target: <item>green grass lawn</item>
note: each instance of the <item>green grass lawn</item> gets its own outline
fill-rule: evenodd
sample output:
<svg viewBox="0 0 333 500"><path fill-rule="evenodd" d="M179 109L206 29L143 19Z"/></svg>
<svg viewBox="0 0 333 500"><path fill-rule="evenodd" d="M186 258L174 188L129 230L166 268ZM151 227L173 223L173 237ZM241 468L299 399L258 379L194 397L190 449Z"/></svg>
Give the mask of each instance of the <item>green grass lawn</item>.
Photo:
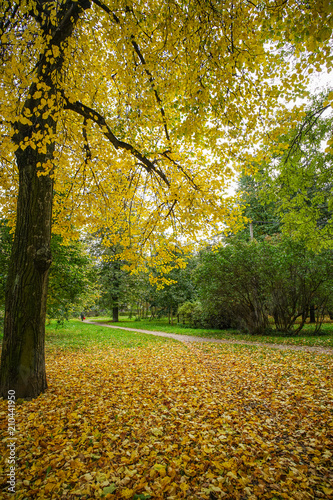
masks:
<svg viewBox="0 0 333 500"><path fill-rule="evenodd" d="M222 330L202 328L191 328L185 325L177 324L172 325L168 324L168 320L165 318L149 320L136 320L121 316L119 322L114 324L118 326L165 332L186 335L201 337L208 337L216 339L237 340L241 340L255 342L274 343L296 345L302 345L328 347L333 347L333 323L324 323L319 334L313 334L314 326L309 324L305 325L303 329L298 336L286 335L281 334L256 336L242 333L237 330ZM112 319L109 317L95 317L86 319L89 320L103 323L112 324Z"/></svg>
<svg viewBox="0 0 333 500"><path fill-rule="evenodd" d="M120 317L120 321L114 325L142 330L159 331L176 334L227 340L256 342L311 346L329 347L333 348L333 323L323 323L320 334L313 335L313 325L306 325L299 336L283 335L271 335L257 336L241 333L237 330L222 330L202 328L192 328L179 324L169 325L166 318L150 320L142 320L138 321L127 317ZM138 347L170 340L145 334L128 332L123 330L106 328L102 326L88 324L77 319L73 319L62 326L53 321L46 325L46 348L51 349L81 349L90 350L93 345L116 347ZM86 319L102 323L112 324L110 317L92 317ZM0 342L4 334L0 330Z"/></svg>
<svg viewBox="0 0 333 500"><path fill-rule="evenodd" d="M155 344L167 342L176 342L171 339L165 339L160 337L156 337L146 334L138 333L134 334L123 330L107 328L95 325L90 325L75 319L73 319L61 326L55 320L46 325L46 349L51 351L54 350L89 350L97 348L111 347L118 348L130 348L145 347L151 344Z"/></svg>

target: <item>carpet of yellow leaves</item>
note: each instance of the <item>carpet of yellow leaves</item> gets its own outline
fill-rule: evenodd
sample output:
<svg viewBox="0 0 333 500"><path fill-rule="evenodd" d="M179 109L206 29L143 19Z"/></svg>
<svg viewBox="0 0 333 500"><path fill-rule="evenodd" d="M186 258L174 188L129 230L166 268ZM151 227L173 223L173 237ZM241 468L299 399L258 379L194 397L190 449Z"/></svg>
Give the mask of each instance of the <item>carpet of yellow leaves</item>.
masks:
<svg viewBox="0 0 333 500"><path fill-rule="evenodd" d="M144 499L292 499L299 500L333 498L332 438L333 430L332 356L229 345L195 344L184 345L166 341L160 344L137 349L105 349L88 352L50 352L47 357L48 391L35 400L18 402L16 419L18 424L17 459L17 499L73 499L77 498ZM2 456L1 480L4 489L6 482L6 456ZM1 418L2 435L6 437L6 420ZM6 401L1 401L1 415L6 416Z"/></svg>

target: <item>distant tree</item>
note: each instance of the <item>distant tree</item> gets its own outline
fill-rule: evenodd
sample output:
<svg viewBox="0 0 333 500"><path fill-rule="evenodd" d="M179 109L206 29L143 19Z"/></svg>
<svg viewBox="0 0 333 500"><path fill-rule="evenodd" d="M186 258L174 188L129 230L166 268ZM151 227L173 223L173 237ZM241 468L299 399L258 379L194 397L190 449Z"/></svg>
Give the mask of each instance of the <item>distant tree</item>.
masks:
<svg viewBox="0 0 333 500"><path fill-rule="evenodd" d="M119 322L119 309L126 304L128 299L127 294L129 287L129 282L133 282L133 279L130 273L122 268L124 263L124 262L117 260L111 260L112 258L111 254L113 250L107 249L97 267L98 271L98 280L101 287L101 296L99 302L100 306L112 311L112 317L114 322Z"/></svg>
<svg viewBox="0 0 333 500"><path fill-rule="evenodd" d="M124 308L132 310L134 303L136 306L140 296L143 297L147 279L140 273L130 268L127 261L119 258L122 250L120 242L116 245L110 244L108 238L109 234L107 230L95 234L89 238L90 253L95 257L95 267L100 288L100 296L98 302L98 307L112 312L112 318L114 322L118 322L120 309Z"/></svg>
<svg viewBox="0 0 333 500"><path fill-rule="evenodd" d="M279 152L275 157L267 163L261 162L257 173L254 178L256 183L260 186L258 197L262 203L273 205L275 212L280 220L282 231L313 249L333 247L333 152L330 146L333 142L332 136L333 116L327 100L327 96L333 96L333 92L329 91L322 95L314 97L307 110L303 123L293 128L287 133L279 137L277 142L284 146L283 153Z"/></svg>
<svg viewBox="0 0 333 500"><path fill-rule="evenodd" d="M261 238L281 232L280 226L279 215L277 211L276 206L272 201L265 199L262 195L263 187L263 181L260 176L260 172L256 175L251 175L243 172L238 179L238 186L237 191L240 195L239 202L242 208L244 216L249 219L252 226L253 238ZM232 237L246 241L250 240L250 223L242 230Z"/></svg>
<svg viewBox="0 0 333 500"><path fill-rule="evenodd" d="M88 254L83 243L78 241L67 244L63 244L61 236L53 235L51 242L51 247L53 258L50 270L49 284L48 289L47 314L49 318L55 318L59 320L66 319L75 312L87 310L93 306L99 297L99 287L97 283L97 275L92 258Z"/></svg>

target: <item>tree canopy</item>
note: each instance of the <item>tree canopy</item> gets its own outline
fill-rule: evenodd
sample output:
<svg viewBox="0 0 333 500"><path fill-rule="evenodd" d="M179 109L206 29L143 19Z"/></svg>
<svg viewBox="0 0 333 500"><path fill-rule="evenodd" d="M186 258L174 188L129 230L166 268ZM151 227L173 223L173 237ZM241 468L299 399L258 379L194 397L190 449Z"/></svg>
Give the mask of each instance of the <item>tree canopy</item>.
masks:
<svg viewBox="0 0 333 500"><path fill-rule="evenodd" d="M249 148L271 139L274 128L282 129L301 116L281 104L281 94L287 102L303 93L307 75L324 64L331 65L329 47L332 19L329 5L320 2L302 3L297 2L256 4L251 2L148 2L71 1L49 2L37 1L4 2L0 21L1 39L2 84L0 88L2 165L1 200L7 215L14 219L18 180L15 158L18 149L43 152L52 141L54 149L44 163L37 163L38 175L54 178L53 231L68 237L83 226L95 230L101 227L113 228L112 244L116 244L121 236L124 257L134 259L145 251L168 261L167 241L171 251L181 235L193 240L197 231L208 233L220 229L219 222L236 225L232 202L226 198L226 189L233 172L231 166L242 164L249 154ZM71 36L64 35L72 22Z"/></svg>
<svg viewBox="0 0 333 500"><path fill-rule="evenodd" d="M313 249L332 248L333 223L332 210L333 205L332 188L333 159L331 146L332 142L332 130L333 116L327 99L333 92L329 91L321 95L313 97L303 122L280 137L280 143L284 142L287 147L283 154L277 154L269 162L261 164L257 173L256 178L258 185L258 197L266 206L273 205L275 209L276 217L281 220L281 229Z"/></svg>

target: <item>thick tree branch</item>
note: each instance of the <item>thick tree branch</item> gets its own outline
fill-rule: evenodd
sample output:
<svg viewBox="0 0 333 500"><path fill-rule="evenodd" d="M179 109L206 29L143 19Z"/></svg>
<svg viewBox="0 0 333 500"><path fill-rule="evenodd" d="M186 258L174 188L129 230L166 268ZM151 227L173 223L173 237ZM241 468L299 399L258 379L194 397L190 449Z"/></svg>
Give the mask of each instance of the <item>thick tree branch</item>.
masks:
<svg viewBox="0 0 333 500"><path fill-rule="evenodd" d="M134 157L138 159L145 168L148 173L153 172L163 180L165 184L169 187L170 183L165 174L160 169L156 168L155 164L131 145L123 141L120 141L114 134L104 118L101 114L89 107L78 101L74 102L70 102L63 94L64 102L64 109L69 109L82 116L83 118L91 120L98 125L104 135L112 144L117 149L121 149L129 151Z"/></svg>
<svg viewBox="0 0 333 500"><path fill-rule="evenodd" d="M92 158L91 150L89 145L86 127L87 121L85 117L84 119L82 131L82 133L84 140L84 148L86 156L85 162L88 163Z"/></svg>
<svg viewBox="0 0 333 500"><path fill-rule="evenodd" d="M112 16L114 20L117 24L120 24L120 20L116 15L109 7L99 0L92 0L94 4L95 4L103 10L108 14Z"/></svg>
<svg viewBox="0 0 333 500"><path fill-rule="evenodd" d="M142 64L145 68L145 72L151 85L157 102L160 107L160 110L163 122L165 132L167 140L170 141L170 138L167 126L165 113L164 109L162 105L162 102L156 89L154 79L152 75L149 70L144 66L146 66L146 62L140 50L138 45L134 39L134 35L131 36L132 40L132 45L140 60Z"/></svg>

